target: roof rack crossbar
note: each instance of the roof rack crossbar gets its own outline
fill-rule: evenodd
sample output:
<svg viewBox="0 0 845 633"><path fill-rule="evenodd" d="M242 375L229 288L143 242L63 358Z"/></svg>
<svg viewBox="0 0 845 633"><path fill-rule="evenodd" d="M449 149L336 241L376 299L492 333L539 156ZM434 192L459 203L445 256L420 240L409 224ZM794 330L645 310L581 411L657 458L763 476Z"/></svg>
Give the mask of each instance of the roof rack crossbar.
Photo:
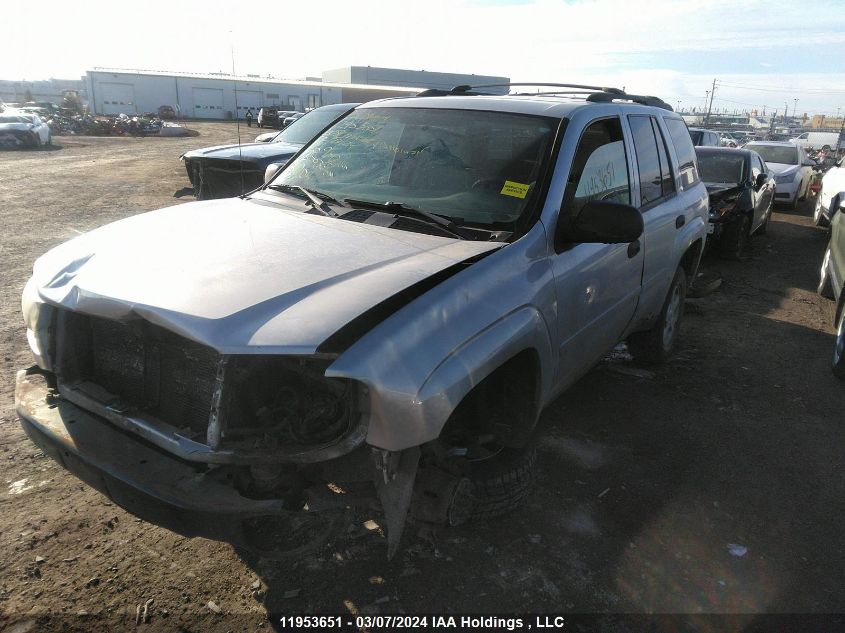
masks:
<svg viewBox="0 0 845 633"><path fill-rule="evenodd" d="M509 83L476 85L462 85L456 86L449 92L453 94L460 94L470 90L481 88L507 87L522 86L542 86L579 89L584 90L614 92L614 93L625 94L622 90L616 88L586 85L561 83L539 82L513 82Z"/></svg>
<svg viewBox="0 0 845 633"><path fill-rule="evenodd" d="M586 100L590 102L612 102L616 100L626 100L638 104L662 108L670 111L674 111L672 107L661 99L654 96L628 94L623 90L611 87L605 87L576 84L541 82L512 82L508 83L475 85L458 85L447 91L438 89L431 89L421 92L418 96L474 95L479 95L484 93L471 92L479 89L505 87L525 87L532 86L541 87L564 88L570 90L556 90L531 93L511 93L518 96L545 95L587 95Z"/></svg>

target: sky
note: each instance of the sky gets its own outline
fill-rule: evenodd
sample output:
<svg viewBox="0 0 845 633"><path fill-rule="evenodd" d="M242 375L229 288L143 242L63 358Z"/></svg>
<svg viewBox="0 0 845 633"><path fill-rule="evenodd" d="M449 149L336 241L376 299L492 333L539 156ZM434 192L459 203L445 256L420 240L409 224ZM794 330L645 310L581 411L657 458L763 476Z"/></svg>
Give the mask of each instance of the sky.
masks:
<svg viewBox="0 0 845 633"><path fill-rule="evenodd" d="M677 109L705 108L706 92L717 79L713 109L770 111L834 115L845 112L845 0L815 0L811 3L776 0L686 0L654 2L627 0L316 0L287 2L182 0L165 5L114 4L44 0L30 13L33 28L5 29L0 61L0 79L77 78L95 66L195 72L232 72L248 74L286 78L319 77L323 70L354 65L507 76L513 81L571 82L625 88L629 93L658 95Z"/></svg>

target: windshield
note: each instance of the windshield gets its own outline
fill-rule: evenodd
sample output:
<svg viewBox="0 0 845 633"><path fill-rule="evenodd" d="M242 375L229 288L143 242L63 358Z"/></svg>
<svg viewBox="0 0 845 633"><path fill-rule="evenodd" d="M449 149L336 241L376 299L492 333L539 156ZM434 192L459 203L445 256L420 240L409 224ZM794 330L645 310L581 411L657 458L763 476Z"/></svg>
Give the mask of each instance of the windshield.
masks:
<svg viewBox="0 0 845 633"><path fill-rule="evenodd" d="M703 138L703 132L699 130L690 130L690 136L694 145L697 146L701 145Z"/></svg>
<svg viewBox="0 0 845 633"><path fill-rule="evenodd" d="M755 151L768 163L777 163L791 165L799 165L799 157L797 148L784 146L766 145L748 144L744 148Z"/></svg>
<svg viewBox="0 0 845 633"><path fill-rule="evenodd" d="M390 107L358 109L326 131L273 181L274 185L296 185L322 192L339 200L348 198L375 203L393 202L482 226L514 223L525 210L550 152L557 120L528 115L486 111ZM309 115L293 125L307 121Z"/></svg>
<svg viewBox="0 0 845 633"><path fill-rule="evenodd" d="M283 142L298 145L305 145L324 128L351 108L320 108L312 111L294 121L273 138L273 142Z"/></svg>
<svg viewBox="0 0 845 633"><path fill-rule="evenodd" d="M740 183L744 182L745 164L745 157L742 155L718 153L703 153L698 155L698 164L700 177L706 183Z"/></svg>

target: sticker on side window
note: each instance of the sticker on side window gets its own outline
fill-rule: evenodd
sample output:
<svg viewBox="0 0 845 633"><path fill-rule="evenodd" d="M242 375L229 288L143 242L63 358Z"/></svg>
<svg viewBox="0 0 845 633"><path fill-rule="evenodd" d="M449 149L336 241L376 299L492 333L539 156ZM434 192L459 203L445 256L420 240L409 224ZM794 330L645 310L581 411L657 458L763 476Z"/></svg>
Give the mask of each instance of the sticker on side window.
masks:
<svg viewBox="0 0 845 633"><path fill-rule="evenodd" d="M524 199L528 193L529 185L507 180L506 180L500 194L514 197Z"/></svg>

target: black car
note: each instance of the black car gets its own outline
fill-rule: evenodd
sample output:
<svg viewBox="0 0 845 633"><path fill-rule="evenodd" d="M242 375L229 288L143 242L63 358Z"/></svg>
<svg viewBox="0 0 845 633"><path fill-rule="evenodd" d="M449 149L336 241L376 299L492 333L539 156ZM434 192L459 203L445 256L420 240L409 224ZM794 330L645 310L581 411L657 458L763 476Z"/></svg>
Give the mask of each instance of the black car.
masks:
<svg viewBox="0 0 845 633"><path fill-rule="evenodd" d="M254 190L263 184L266 168L271 164L284 164L306 144L323 130L359 104L355 103L345 103L324 106L311 111L284 129L271 142L239 144L212 147L190 151L181 156L197 199L206 199L232 197Z"/></svg>
<svg viewBox="0 0 845 633"><path fill-rule="evenodd" d="M708 229L708 246L713 246L722 254L733 259L741 259L747 240L752 234L765 234L770 219L775 190L775 178L758 153L750 150L712 147L696 147L699 173L708 190L710 207L710 223Z"/></svg>
<svg viewBox="0 0 845 633"><path fill-rule="evenodd" d="M822 264L818 291L822 296L835 299L834 324L836 331L835 345L832 361L832 368L836 376L845 381L845 294L842 289L845 285L845 199L841 200L835 195L831 200L830 212L830 240L826 250Z"/></svg>
<svg viewBox="0 0 845 633"><path fill-rule="evenodd" d="M257 120L258 128L271 127L280 128L284 119L296 113L296 111L290 110L281 110L277 107L273 106L266 106L259 109Z"/></svg>

